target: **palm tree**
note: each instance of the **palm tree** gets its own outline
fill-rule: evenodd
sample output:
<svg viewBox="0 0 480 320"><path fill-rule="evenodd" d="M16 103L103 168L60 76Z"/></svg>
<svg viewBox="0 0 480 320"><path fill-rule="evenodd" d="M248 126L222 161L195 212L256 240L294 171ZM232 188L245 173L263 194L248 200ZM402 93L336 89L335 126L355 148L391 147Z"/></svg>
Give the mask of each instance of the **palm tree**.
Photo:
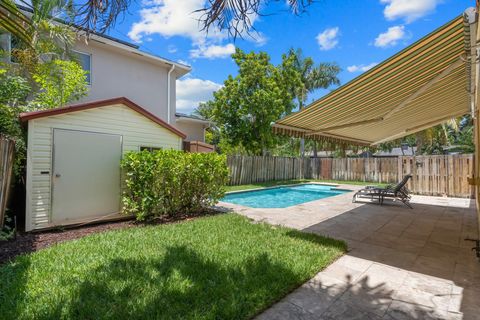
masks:
<svg viewBox="0 0 480 320"><path fill-rule="evenodd" d="M5 30L13 35L22 41L27 44L31 44L31 36L30 31L32 26L29 18L21 12L18 9L13 0L0 0L0 29Z"/></svg>
<svg viewBox="0 0 480 320"><path fill-rule="evenodd" d="M260 10L268 4L268 0L207 0L203 8L196 11L202 14L199 22L203 25L202 29L208 32L210 28L215 28L219 30L226 30L230 36L234 38L249 34L253 27L255 17L261 15ZM285 0L286 4L290 7L292 13L297 15L305 11L308 6L314 2L314 0Z"/></svg>
<svg viewBox="0 0 480 320"><path fill-rule="evenodd" d="M102 0L94 1L86 0L82 1L64 0L39 0L21 1L22 6L25 10L21 11L14 0L0 0L0 29L5 30L21 41L26 45L31 45L35 40L31 33L35 31L35 21L46 20L51 19L54 12L58 13L66 24L74 24L77 28L86 30L88 32L93 31L97 31L101 33L107 31L109 27L115 24L117 18L126 11L130 3L130 0ZM24 11L30 11L32 16L25 14Z"/></svg>
<svg viewBox="0 0 480 320"><path fill-rule="evenodd" d="M295 49L291 48L287 55L294 58L294 68L300 73L302 85L295 94L300 111L305 107L305 103L307 99L308 94L318 89L322 88L326 89L332 85L339 85L340 82L337 76L341 69L336 63L320 63L316 65L311 57L304 57L303 53L301 49ZM300 151L302 156L304 155L305 144L304 139L301 139ZM313 141L314 156L317 157L316 141Z"/></svg>
<svg viewBox="0 0 480 320"><path fill-rule="evenodd" d="M27 40L21 33L18 37L18 29L11 33L12 41L11 56L12 60L19 63L11 66L32 81L31 76L37 68L39 63L55 59L62 59L69 55L69 49L73 43L76 35L74 30L65 24L56 22L55 13L59 12L63 15L68 14L68 2L61 0L32 0L30 1L28 10L20 11L15 5L9 4L3 0L2 5L7 4L8 8L15 12L14 24L16 18L23 19L24 30L29 34ZM2 20L3 26L9 23Z"/></svg>

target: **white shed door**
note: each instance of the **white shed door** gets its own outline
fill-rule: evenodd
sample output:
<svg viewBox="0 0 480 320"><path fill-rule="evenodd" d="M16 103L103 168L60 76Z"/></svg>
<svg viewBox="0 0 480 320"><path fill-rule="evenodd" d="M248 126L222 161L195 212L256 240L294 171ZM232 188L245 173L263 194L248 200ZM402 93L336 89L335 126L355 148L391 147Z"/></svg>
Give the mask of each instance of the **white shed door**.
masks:
<svg viewBox="0 0 480 320"><path fill-rule="evenodd" d="M67 220L75 220L90 217L100 217L120 211L120 163L122 152L122 136L89 132L54 129L53 193L52 216L52 222L59 222Z"/></svg>

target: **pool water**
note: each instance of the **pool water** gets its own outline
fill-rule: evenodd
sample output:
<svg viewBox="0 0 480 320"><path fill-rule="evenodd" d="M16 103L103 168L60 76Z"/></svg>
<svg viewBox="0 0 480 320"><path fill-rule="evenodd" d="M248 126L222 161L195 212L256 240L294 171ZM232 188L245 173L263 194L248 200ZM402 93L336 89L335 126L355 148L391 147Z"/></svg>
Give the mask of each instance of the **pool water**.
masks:
<svg viewBox="0 0 480 320"><path fill-rule="evenodd" d="M290 186L250 191L227 194L221 201L254 208L285 208L307 202L326 198L346 193L351 191L345 190L336 190L330 186L314 184L306 184L302 185Z"/></svg>

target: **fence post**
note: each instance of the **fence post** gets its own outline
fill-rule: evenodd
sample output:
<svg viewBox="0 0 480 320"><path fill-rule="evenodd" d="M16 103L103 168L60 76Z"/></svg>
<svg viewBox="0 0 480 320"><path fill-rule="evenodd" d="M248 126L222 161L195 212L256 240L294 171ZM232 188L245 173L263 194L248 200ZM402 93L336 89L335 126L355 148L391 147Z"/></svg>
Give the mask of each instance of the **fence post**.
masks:
<svg viewBox="0 0 480 320"><path fill-rule="evenodd" d="M265 156L261 157L253 156L229 156L227 161L230 171L230 184L234 185L274 180L311 178L329 180L349 180L369 181L381 183L394 183L402 179L405 174L412 174L413 178L408 185L413 193L428 195L446 195L452 197L470 197L472 188L468 183L467 178L472 172L472 155L448 155L446 156L400 156L396 158L348 159L316 158L318 159L302 158ZM0 143L0 170L4 167L5 145ZM4 178L0 183L0 189L7 182ZM1 194L0 199L0 209L4 201ZM2 177L4 171L0 171L0 178Z"/></svg>
<svg viewBox="0 0 480 320"><path fill-rule="evenodd" d="M5 214L8 202L10 190L10 185L12 176L14 155L14 141L0 135L0 229L3 228L5 218Z"/></svg>

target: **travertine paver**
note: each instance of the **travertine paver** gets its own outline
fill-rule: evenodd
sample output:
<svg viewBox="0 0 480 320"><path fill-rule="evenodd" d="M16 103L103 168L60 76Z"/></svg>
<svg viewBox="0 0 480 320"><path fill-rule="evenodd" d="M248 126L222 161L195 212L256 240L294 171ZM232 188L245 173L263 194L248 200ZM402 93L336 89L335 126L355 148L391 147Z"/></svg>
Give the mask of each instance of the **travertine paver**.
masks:
<svg viewBox="0 0 480 320"><path fill-rule="evenodd" d="M220 204L257 221L283 225L344 240L348 243L349 252L285 298L260 315L258 319L454 319L480 319L480 264L471 250L473 243L464 241L466 237L477 238L477 228L476 215L473 202L467 199L414 196L412 200L413 211L398 203L391 203L381 206L370 204L353 204L350 199L353 194L349 193L283 209L254 209L224 203ZM353 190L356 186L344 186Z"/></svg>

